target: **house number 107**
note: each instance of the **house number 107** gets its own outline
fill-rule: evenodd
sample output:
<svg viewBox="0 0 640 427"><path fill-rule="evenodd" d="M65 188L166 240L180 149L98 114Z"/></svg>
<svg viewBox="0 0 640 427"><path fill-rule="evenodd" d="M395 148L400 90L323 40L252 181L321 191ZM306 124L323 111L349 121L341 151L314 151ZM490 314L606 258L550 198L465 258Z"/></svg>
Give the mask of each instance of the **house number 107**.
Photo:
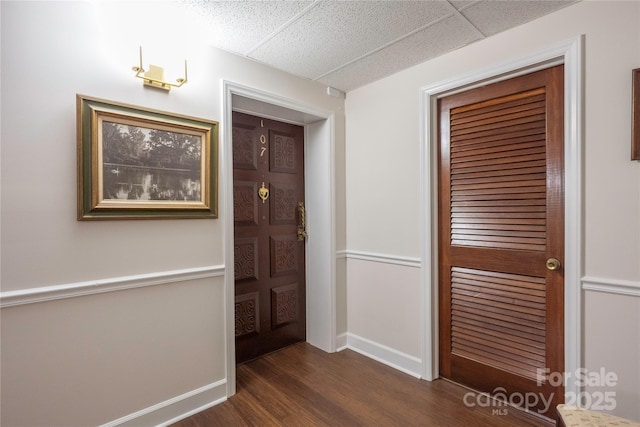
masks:
<svg viewBox="0 0 640 427"><path fill-rule="evenodd" d="M260 143L264 145L265 143L266 145L266 139L265 135L260 135ZM261 150L260 157L264 157L263 156L266 150L266 147L261 147Z"/></svg>

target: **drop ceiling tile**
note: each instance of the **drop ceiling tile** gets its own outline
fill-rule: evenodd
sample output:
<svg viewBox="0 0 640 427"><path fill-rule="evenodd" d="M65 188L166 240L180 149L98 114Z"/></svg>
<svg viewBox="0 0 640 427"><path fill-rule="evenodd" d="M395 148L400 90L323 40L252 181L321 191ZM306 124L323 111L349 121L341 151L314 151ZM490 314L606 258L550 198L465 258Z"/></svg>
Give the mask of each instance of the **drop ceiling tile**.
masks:
<svg viewBox="0 0 640 427"><path fill-rule="evenodd" d="M475 41L482 37L461 18L457 16L451 16L386 48L359 60L343 68L321 78L318 81L324 84L347 91L390 75Z"/></svg>
<svg viewBox="0 0 640 427"><path fill-rule="evenodd" d="M524 0L517 1L509 0L490 0L488 1L482 1L471 4L460 11L462 15L468 19L479 30L486 36L492 35L533 20L567 6L576 2L575 0L558 1Z"/></svg>
<svg viewBox="0 0 640 427"><path fill-rule="evenodd" d="M300 18L254 51L248 56L277 68L310 78L316 78L403 36L451 13L451 8L446 2L440 1L328 1L319 3Z"/></svg>
<svg viewBox="0 0 640 427"><path fill-rule="evenodd" d="M193 13L199 15L206 22L208 42L214 46L226 50L245 55L261 41L309 6L315 2L311 0L305 1L251 1L247 0L235 1L187 0L183 5Z"/></svg>

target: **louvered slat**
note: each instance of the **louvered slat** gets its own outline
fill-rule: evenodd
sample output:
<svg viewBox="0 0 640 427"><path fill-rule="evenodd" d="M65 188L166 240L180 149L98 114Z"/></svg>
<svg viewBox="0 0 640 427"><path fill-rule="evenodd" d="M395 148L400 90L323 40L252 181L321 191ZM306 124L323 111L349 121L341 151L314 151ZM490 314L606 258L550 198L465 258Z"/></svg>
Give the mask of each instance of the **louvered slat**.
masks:
<svg viewBox="0 0 640 427"><path fill-rule="evenodd" d="M472 137L468 136L465 141L460 143L453 151L461 151L482 144L486 144L499 143L504 140L519 140L523 141L544 138L546 129L542 126L539 126L533 129L517 130L512 129L507 132L480 137L476 135Z"/></svg>
<svg viewBox="0 0 640 427"><path fill-rule="evenodd" d="M546 188L545 91L535 90L498 100L452 109L450 117L450 144L451 244L464 246L535 251L545 251L546 213Z"/></svg>
<svg viewBox="0 0 640 427"><path fill-rule="evenodd" d="M544 279L533 277L457 267L451 267L451 333L452 353L520 375L535 379L538 368L545 368L545 321L546 311Z"/></svg>
<svg viewBox="0 0 640 427"><path fill-rule="evenodd" d="M522 94L516 94L502 98L499 100L490 100L483 102L472 104L458 108L458 116L462 119L468 117L476 117L479 115L486 113L490 113L507 108L514 109L521 105L526 105L531 103L538 102L545 99L544 90L543 88L525 92L525 96Z"/></svg>

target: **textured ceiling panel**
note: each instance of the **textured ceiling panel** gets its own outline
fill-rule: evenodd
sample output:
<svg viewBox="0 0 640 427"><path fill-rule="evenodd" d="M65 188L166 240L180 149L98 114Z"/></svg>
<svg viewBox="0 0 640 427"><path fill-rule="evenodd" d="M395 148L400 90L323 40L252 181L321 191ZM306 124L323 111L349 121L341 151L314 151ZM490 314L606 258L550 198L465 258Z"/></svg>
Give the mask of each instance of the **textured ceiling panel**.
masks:
<svg viewBox="0 0 640 427"><path fill-rule="evenodd" d="M342 90L348 91L448 52L470 43L525 23L575 3L580 0L379 0L326 0L306 1L284 0L178 0L191 11L193 26L203 21L204 40L213 46L239 54L302 77L318 81Z"/></svg>
<svg viewBox="0 0 640 427"><path fill-rule="evenodd" d="M245 55L258 44L315 2L311 1L225 1L189 0L184 2L186 7L204 17L207 27L207 41L218 48Z"/></svg>
<svg viewBox="0 0 640 427"><path fill-rule="evenodd" d="M525 23L564 7L572 3L571 1L554 1L524 0L515 1L511 0L505 1L486 1L474 2L461 9L461 14L467 19L486 36L490 36L508 29Z"/></svg>
<svg viewBox="0 0 640 427"><path fill-rule="evenodd" d="M303 16L249 55L253 58L278 68L287 70L295 74L307 76L314 79L368 53L394 41L403 36L451 13L451 8L443 1L327 1L318 4Z"/></svg>
<svg viewBox="0 0 640 427"><path fill-rule="evenodd" d="M348 91L356 88L366 83L371 82L463 46L477 40L482 37L462 18L457 16L451 16L386 48L359 60L320 79L322 83Z"/></svg>

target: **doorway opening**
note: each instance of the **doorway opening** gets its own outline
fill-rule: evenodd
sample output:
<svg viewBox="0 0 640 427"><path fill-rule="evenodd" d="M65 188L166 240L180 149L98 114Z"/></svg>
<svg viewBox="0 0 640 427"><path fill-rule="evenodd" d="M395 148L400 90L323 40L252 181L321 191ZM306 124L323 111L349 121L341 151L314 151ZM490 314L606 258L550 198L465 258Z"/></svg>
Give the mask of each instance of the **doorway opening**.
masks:
<svg viewBox="0 0 640 427"><path fill-rule="evenodd" d="M226 339L227 396L235 395L235 288L233 255L234 251L233 200L232 117L234 111L263 117L302 126L304 130L305 172L305 184L306 230L308 234L305 253L306 269L306 341L316 347L328 352L334 352L336 348L336 296L335 189L334 140L335 118L333 113L312 108L299 102L235 83L223 81L224 134L221 140L221 174L224 178L221 194L224 199L223 217L225 233L225 303Z"/></svg>
<svg viewBox="0 0 640 427"><path fill-rule="evenodd" d="M306 245L304 175L304 146L303 127L270 119L234 111L232 128L233 162L235 314L236 363L246 362L306 339L306 298L305 249Z"/></svg>

